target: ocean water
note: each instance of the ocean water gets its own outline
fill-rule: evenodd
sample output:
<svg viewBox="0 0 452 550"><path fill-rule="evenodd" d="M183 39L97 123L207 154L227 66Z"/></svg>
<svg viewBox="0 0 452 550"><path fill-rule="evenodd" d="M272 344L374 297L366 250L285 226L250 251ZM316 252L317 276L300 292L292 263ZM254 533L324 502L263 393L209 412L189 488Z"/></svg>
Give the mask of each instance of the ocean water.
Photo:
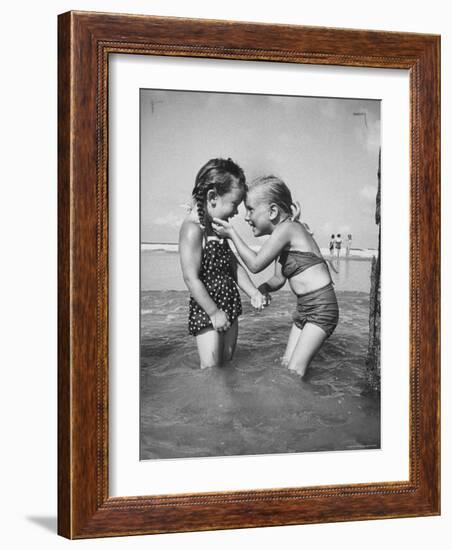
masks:
<svg viewBox="0 0 452 550"><path fill-rule="evenodd" d="M141 253L141 290L185 290L186 288L183 280L178 253L159 250L148 250L144 249ZM370 292L370 273L371 263L370 259L357 257L350 259L343 257L338 260L334 258L333 263L338 273L330 270L337 290L351 290L365 292ZM272 264L261 273L251 276L252 280L258 285L268 279L273 274L274 268ZM287 283L283 290L290 290Z"/></svg>
<svg viewBox="0 0 452 550"><path fill-rule="evenodd" d="M178 254L152 252L142 263L140 407L140 459L152 459L270 454L380 448L380 395L376 392L370 393L367 388L365 365L368 337L369 293L369 281L370 261L339 261L339 274L336 285L340 310L340 320L337 329L321 348L303 381L280 364L288 336L295 302L292 293L281 291L274 294L271 305L262 312L255 312L243 296L243 314L239 322L239 334L236 354L232 362L222 367L200 370L195 341L187 332L188 293L179 282ZM153 287L150 291L144 282Z"/></svg>

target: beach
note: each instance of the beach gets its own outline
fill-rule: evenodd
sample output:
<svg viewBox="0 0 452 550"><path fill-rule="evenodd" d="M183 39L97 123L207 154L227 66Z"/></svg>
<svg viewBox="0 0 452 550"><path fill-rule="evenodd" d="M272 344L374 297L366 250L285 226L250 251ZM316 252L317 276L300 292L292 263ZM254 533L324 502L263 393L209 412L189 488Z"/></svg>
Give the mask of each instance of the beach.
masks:
<svg viewBox="0 0 452 550"><path fill-rule="evenodd" d="M280 291L274 295L271 305L260 313L252 309L246 296L242 295L243 313L239 323L239 334L236 354L233 361L222 367L200 370L195 341L187 332L188 293L171 280L176 270L167 268L166 286L175 288L158 288L162 265L167 267L178 261L177 254L154 251L142 261L142 277L150 262L154 268L154 290L141 290L141 344L140 401L141 421L140 456L141 460L152 459L269 454L362 449L376 449L380 447L380 395L367 389L365 367L368 339L369 291L347 289L352 280L358 288L369 288L370 261L343 260L339 266L342 271L341 285L336 283L340 312L340 320L337 329L320 350L303 380L280 365L290 327L295 301L291 291ZM349 264L346 278L344 264Z"/></svg>

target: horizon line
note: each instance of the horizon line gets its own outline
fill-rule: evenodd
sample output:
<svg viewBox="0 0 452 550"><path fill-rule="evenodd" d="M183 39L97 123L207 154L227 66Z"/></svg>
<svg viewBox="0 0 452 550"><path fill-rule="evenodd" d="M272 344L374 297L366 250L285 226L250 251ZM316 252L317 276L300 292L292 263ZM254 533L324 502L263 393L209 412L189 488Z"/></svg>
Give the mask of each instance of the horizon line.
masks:
<svg viewBox="0 0 452 550"><path fill-rule="evenodd" d="M176 242L158 242L140 241L141 245L145 244L156 245L177 245L180 243ZM368 247L351 247L351 250L378 250L378 248ZM343 249L347 248L344 245ZM326 247L319 247L322 248L328 248Z"/></svg>

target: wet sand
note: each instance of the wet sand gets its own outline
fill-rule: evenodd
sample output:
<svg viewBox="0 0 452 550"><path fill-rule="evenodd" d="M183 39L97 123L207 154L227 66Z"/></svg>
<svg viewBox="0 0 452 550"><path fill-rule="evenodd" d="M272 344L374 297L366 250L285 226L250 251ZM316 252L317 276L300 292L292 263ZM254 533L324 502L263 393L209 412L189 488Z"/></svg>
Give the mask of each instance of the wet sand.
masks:
<svg viewBox="0 0 452 550"><path fill-rule="evenodd" d="M317 355L303 381L280 365L291 324L291 315L295 304L293 294L283 291L275 294L271 306L263 312L255 312L243 298L244 314L240 320L239 337L236 355L233 361L223 367L200 370L195 339L187 334L187 313L188 293L184 291L146 291L142 293L140 459L152 459L267 454L380 448L380 398L378 393L368 393L365 380L365 362L368 339L368 293L339 290L340 321L336 330Z"/></svg>

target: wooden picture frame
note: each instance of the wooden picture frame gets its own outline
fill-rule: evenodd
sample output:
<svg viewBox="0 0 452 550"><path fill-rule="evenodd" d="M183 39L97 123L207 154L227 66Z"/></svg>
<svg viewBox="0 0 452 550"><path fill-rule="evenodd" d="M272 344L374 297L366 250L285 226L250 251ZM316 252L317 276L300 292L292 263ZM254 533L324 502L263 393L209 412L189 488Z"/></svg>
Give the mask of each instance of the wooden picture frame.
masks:
<svg viewBox="0 0 452 550"><path fill-rule="evenodd" d="M373 519L436 515L440 514L440 340L440 98L440 37L431 35L353 30L81 12L71 12L59 15L58 108L58 207L59 211L58 274L59 311L58 318L58 502L58 533L69 538L82 538ZM110 497L108 486L108 386L109 372L108 349L108 78L109 54L125 54L173 56L364 67L408 69L410 76L410 409L409 481L206 493Z"/></svg>

